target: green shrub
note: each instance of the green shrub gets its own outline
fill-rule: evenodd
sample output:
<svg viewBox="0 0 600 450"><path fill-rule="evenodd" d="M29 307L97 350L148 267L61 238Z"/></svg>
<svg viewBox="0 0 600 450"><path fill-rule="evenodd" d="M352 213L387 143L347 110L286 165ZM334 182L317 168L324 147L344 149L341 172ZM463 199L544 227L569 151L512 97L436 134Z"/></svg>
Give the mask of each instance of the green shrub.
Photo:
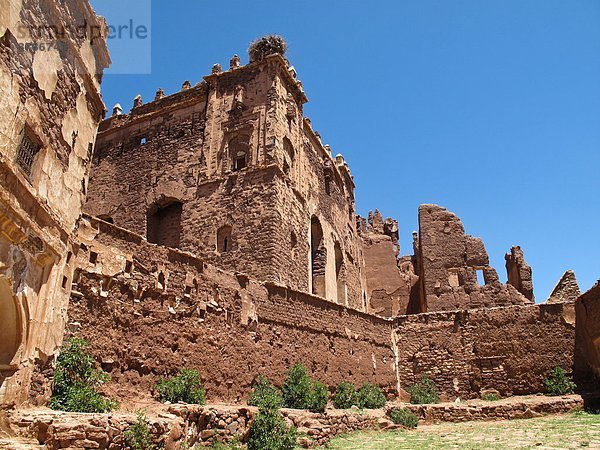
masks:
<svg viewBox="0 0 600 450"><path fill-rule="evenodd" d="M146 417L142 412L138 412L136 422L127 429L124 433L124 438L126 446L133 450L154 450L155 446L152 442L152 438Z"/></svg>
<svg viewBox="0 0 600 450"><path fill-rule="evenodd" d="M268 399L273 398L280 408L282 406L283 402L279 389L272 384L266 377L260 374L256 379L253 385L253 390L250 395L248 401L248 405L259 406Z"/></svg>
<svg viewBox="0 0 600 450"><path fill-rule="evenodd" d="M414 404L425 404L438 403L440 399L439 400L439 395L436 387L432 380L426 375L423 375L421 379L416 383L411 386L407 389L410 395L410 402Z"/></svg>
<svg viewBox="0 0 600 450"><path fill-rule="evenodd" d="M204 405L206 402L205 395L205 391L201 383L201 377L199 371L191 369L183 369L175 376L168 379L162 378L156 383L156 390L161 401L168 401L173 403L180 402Z"/></svg>
<svg viewBox="0 0 600 450"><path fill-rule="evenodd" d="M96 366L92 357L87 350L89 343L82 338L72 338L66 341L58 357L54 374L52 394L49 405L53 409L74 412L107 412L119 407L117 402L104 396L97 390L99 386L109 380L109 376Z"/></svg>
<svg viewBox="0 0 600 450"><path fill-rule="evenodd" d="M312 384L310 394L309 405L308 409L313 412L323 413L325 410L328 402L329 396L329 392L326 386L322 382L315 380Z"/></svg>
<svg viewBox="0 0 600 450"><path fill-rule="evenodd" d="M301 364L296 364L289 371L288 376L282 389L284 405L289 408L303 409L307 409L310 407L311 395L311 381L307 374L306 368Z"/></svg>
<svg viewBox="0 0 600 450"><path fill-rule="evenodd" d="M418 423L418 416L406 408L393 408L389 413L390 418L395 424L399 424L409 428L413 428L417 427Z"/></svg>
<svg viewBox="0 0 600 450"><path fill-rule="evenodd" d="M383 407L386 403L386 398L381 389L377 386L370 383L365 382L357 392L357 396L358 406L362 408L371 409L375 409Z"/></svg>
<svg viewBox="0 0 600 450"><path fill-rule="evenodd" d="M576 384L572 381L565 370L561 366L556 366L551 372L548 378L544 382L546 390L549 395L563 395L570 394L574 392L576 388Z"/></svg>
<svg viewBox="0 0 600 450"><path fill-rule="evenodd" d="M501 398L498 394L494 393L486 393L481 396L482 400L489 401L497 401L501 399Z"/></svg>
<svg viewBox="0 0 600 450"><path fill-rule="evenodd" d="M250 426L248 444L248 450L293 450L296 445L296 440L297 432L295 427L287 428L285 421L279 411L279 406L274 396L267 396L259 407L259 412L255 419Z"/></svg>
<svg viewBox="0 0 600 450"><path fill-rule="evenodd" d="M352 383L342 382L338 384L335 395L333 401L334 406L339 409L349 409L354 405L358 406L357 393L355 387Z"/></svg>

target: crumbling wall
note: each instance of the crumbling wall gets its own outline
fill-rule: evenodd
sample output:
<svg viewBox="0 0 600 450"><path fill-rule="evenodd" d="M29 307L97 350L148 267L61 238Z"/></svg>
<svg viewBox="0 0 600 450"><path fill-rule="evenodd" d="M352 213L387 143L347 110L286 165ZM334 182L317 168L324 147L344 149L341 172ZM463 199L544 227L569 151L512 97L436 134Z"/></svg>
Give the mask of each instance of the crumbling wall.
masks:
<svg viewBox="0 0 600 450"><path fill-rule="evenodd" d="M574 272L571 270L567 270L555 286L546 302L547 303L552 303L575 302L581 294Z"/></svg>
<svg viewBox="0 0 600 450"><path fill-rule="evenodd" d="M600 373L600 283L597 284L580 296L576 303L577 329L577 346L576 371L576 378L579 383L587 388L598 391L599 387Z"/></svg>
<svg viewBox="0 0 600 450"><path fill-rule="evenodd" d="M535 299L533 292L532 270L525 260L522 249L518 246L515 246L510 249L510 253L505 255L506 267L508 278L508 283L513 286L529 300L534 301Z"/></svg>
<svg viewBox="0 0 600 450"><path fill-rule="evenodd" d="M95 15L88 2L44 2L9 0L3 2L0 20L0 330L0 402L21 402L27 397L29 381L36 360L45 360L61 344L74 260L73 232L77 225L86 193L89 164L97 126L105 109L98 89L103 71L109 62L105 41L97 34L105 30L105 23ZM75 29L86 32L72 33Z"/></svg>
<svg viewBox="0 0 600 450"><path fill-rule="evenodd" d="M416 258L409 256L398 258L399 251L398 236L398 225L396 221L389 218L384 221L379 211L375 209L374 213L370 212L367 220L359 219L362 223L360 234L363 249L367 290L368 310L374 314L391 317L419 311L420 296L419 287L419 278L416 272Z"/></svg>
<svg viewBox="0 0 600 450"><path fill-rule="evenodd" d="M427 204L419 207L419 244L418 266L421 283L421 292L428 311L433 311L532 303L532 301L519 292L513 285L501 283L495 269L489 265L489 259L482 240L466 234L462 223L455 214L440 206ZM480 271L483 279L480 285L477 275Z"/></svg>
<svg viewBox="0 0 600 450"><path fill-rule="evenodd" d="M477 398L484 389L497 389L502 396L530 394L544 391L543 381L555 366L561 366L570 373L574 363L575 339L575 312L573 303L551 305L526 305L466 310L449 312L435 312L395 318L395 328L400 388L405 389L425 374L429 375L446 398Z"/></svg>
<svg viewBox="0 0 600 450"><path fill-rule="evenodd" d="M281 385L288 369L296 362L302 362L313 375L332 388L344 379L358 384L366 381L375 382L392 393L396 383L394 359L390 338L391 327L388 321L273 283L259 284L242 274L229 274L180 251L146 243L141 237L101 221L93 220L89 226L81 227L82 250L78 257L79 268L70 305L68 331L90 340L93 354L112 378L111 388L121 399L149 393L158 377L173 374L183 367L199 368L210 400L244 401L256 374L262 373Z"/></svg>

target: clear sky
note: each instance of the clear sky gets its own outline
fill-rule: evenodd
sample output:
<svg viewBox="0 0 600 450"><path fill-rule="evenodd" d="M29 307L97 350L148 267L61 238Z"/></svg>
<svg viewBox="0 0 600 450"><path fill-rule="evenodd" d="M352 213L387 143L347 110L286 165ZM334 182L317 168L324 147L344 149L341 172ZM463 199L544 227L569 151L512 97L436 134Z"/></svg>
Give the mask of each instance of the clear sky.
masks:
<svg viewBox="0 0 600 450"><path fill-rule="evenodd" d="M600 276L600 0L397 0L385 1L267 0L212 1L172 0L151 2L151 69L149 74L105 75L102 90L108 108L119 101L127 112L138 92L148 102L160 86L168 94L179 90L184 79L198 83L217 61L227 68L230 57L236 52L246 64L249 42L267 33L282 34L289 44L288 57L297 70L309 98L304 111L335 153L342 153L350 165L357 187L357 210L363 215L376 208L399 221L402 253L411 253L411 231L417 228L417 208L420 203L438 203L459 214L468 233L482 238L501 279L505 281L504 254L513 245L521 245L533 270L536 300L544 301L565 269L574 269L582 290L587 290ZM138 11L127 1L91 0L97 11L111 21L148 16L148 10ZM115 67L131 61L138 51L114 51ZM119 43L113 38L108 46L116 48Z"/></svg>

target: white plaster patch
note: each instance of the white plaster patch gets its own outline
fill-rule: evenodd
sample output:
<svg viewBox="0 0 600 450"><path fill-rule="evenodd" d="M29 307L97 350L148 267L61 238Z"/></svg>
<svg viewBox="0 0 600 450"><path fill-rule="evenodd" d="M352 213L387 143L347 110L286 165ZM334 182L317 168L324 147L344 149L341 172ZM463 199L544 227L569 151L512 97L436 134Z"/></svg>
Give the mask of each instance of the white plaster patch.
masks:
<svg viewBox="0 0 600 450"><path fill-rule="evenodd" d="M20 20L20 14L22 6L22 0L0 0L0 37L4 36L7 30L11 30L13 35L17 35L16 31L17 25Z"/></svg>
<svg viewBox="0 0 600 450"><path fill-rule="evenodd" d="M46 98L50 99L56 87L58 78L58 72L64 67L59 53L55 48L49 51L39 51L35 53L33 64L33 74L40 87L44 92Z"/></svg>

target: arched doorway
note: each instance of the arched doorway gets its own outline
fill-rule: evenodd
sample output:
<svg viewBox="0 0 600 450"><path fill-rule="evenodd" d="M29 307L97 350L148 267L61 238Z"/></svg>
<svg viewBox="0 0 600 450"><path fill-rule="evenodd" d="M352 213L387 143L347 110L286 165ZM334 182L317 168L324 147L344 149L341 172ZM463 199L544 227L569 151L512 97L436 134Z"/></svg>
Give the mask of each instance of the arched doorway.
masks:
<svg viewBox="0 0 600 450"><path fill-rule="evenodd" d="M342 250L340 244L336 242L334 247L335 259L335 263L337 290L337 303L346 304L346 292L345 271L344 260Z"/></svg>
<svg viewBox="0 0 600 450"><path fill-rule="evenodd" d="M327 254L327 250L324 244L323 234L323 230L319 220L316 216L311 217L311 265L312 287L312 293L319 296L324 297L326 296L326 276Z"/></svg>
<svg viewBox="0 0 600 450"><path fill-rule="evenodd" d="M15 298L13 294L10 281L4 277L0 277L0 368L6 370L11 369L12 363L21 343L22 337L22 324L21 315Z"/></svg>

